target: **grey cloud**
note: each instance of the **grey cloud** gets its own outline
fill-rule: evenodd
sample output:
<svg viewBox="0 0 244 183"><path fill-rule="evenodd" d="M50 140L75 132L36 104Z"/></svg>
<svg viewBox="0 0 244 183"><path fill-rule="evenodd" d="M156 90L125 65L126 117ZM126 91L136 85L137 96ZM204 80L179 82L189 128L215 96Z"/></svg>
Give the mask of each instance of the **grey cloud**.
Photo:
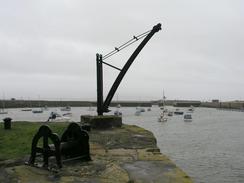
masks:
<svg viewBox="0 0 244 183"><path fill-rule="evenodd" d="M135 61L129 70L119 88L118 93L121 99L155 99L161 97L163 88L165 89L167 97L172 99L179 98L204 100L214 98L219 98L223 100L243 99L244 85L242 80L244 64L243 59L244 36L243 25L244 16L242 9L244 2L240 0L221 0L211 1L201 0L171 1L167 0L139 1L113 1L109 0L103 1L56 0L52 1L0 1L0 76L3 80L0 85L0 90L4 91L7 97L34 97L38 95L48 98L79 98L96 99L96 75L95 54L98 52L103 54L110 51L133 36L149 29L158 22L162 22L162 30L154 36ZM121 68L135 48L134 45L107 61ZM118 73L118 72L104 66L105 88L105 95Z"/></svg>

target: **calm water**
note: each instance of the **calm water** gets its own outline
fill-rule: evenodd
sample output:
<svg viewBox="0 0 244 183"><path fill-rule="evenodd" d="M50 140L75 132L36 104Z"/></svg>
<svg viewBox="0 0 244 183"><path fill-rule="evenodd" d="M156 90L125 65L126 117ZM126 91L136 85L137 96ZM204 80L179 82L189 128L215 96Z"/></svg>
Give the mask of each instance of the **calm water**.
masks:
<svg viewBox="0 0 244 183"><path fill-rule="evenodd" d="M121 108L123 115L123 123L138 125L153 132L157 140L158 146L163 154L166 154L172 160L198 183L220 183L228 182L239 183L244 183L244 122L244 112L222 111L214 109L202 108L196 108L193 114L193 122L184 122L182 116L172 116L167 122L161 123L157 121L160 111L159 107L153 107L152 111L143 113L140 117L134 115L136 108ZM34 114L31 112L23 112L18 109L10 109L8 115L1 115L0 119L9 116L15 121L21 121L25 120L30 121L46 121L51 111L56 111L60 113L59 109L51 108L49 110L41 114ZM88 108L72 108L73 117L71 118L75 121L79 121L81 114L96 114L96 111L88 111ZM186 111L187 109L182 108L181 110Z"/></svg>

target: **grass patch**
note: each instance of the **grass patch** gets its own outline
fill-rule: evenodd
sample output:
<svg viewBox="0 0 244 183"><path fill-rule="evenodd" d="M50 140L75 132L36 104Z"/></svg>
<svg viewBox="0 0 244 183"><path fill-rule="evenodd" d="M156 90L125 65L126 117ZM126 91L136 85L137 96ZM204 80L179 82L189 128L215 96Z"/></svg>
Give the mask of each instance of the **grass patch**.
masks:
<svg viewBox="0 0 244 183"><path fill-rule="evenodd" d="M12 125L12 129L10 130L5 130L3 129L3 125L4 124L0 123L2 127L0 127L0 160L12 159L13 158L15 159L24 157L25 155L29 155L31 151L31 145L33 136L37 133L38 130L41 125L46 124L50 127L53 133L57 133L60 137L62 135L63 131L67 128L68 124L69 123L54 123L26 122L13 122Z"/></svg>

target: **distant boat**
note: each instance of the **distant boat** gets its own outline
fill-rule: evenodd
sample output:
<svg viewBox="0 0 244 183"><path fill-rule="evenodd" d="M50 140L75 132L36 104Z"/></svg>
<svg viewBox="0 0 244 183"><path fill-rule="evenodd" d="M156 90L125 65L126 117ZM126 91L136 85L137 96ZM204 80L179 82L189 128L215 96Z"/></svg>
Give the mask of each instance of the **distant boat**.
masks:
<svg viewBox="0 0 244 183"><path fill-rule="evenodd" d="M32 113L36 114L39 113L43 113L43 108L39 107L41 106L40 103L40 96L37 97L39 98L38 101L39 108L35 109L32 109Z"/></svg>
<svg viewBox="0 0 244 183"><path fill-rule="evenodd" d="M135 113L136 117L137 116L141 115L141 110L137 109Z"/></svg>
<svg viewBox="0 0 244 183"><path fill-rule="evenodd" d="M118 110L117 109L114 113L115 116L122 116L122 112L121 112Z"/></svg>
<svg viewBox="0 0 244 183"><path fill-rule="evenodd" d="M184 117L184 121L188 122L192 121L192 115L190 114L185 114Z"/></svg>
<svg viewBox="0 0 244 183"><path fill-rule="evenodd" d="M30 108L23 108L25 109L21 109L21 111L32 111L32 109Z"/></svg>
<svg viewBox="0 0 244 183"><path fill-rule="evenodd" d="M151 108L148 108L147 111L151 111Z"/></svg>
<svg viewBox="0 0 244 183"><path fill-rule="evenodd" d="M65 122L70 121L71 118L68 116L63 116L55 112L51 112L49 117L47 121L48 122Z"/></svg>
<svg viewBox="0 0 244 183"><path fill-rule="evenodd" d="M71 107L69 106L65 106L67 107L63 107L59 110L64 111L71 111Z"/></svg>
<svg viewBox="0 0 244 183"><path fill-rule="evenodd" d="M183 115L185 113L182 111L175 111L174 114L179 115Z"/></svg>
<svg viewBox="0 0 244 183"><path fill-rule="evenodd" d="M185 113L183 111L179 111L181 110L177 108L174 113L174 114L179 115L183 115Z"/></svg>
<svg viewBox="0 0 244 183"><path fill-rule="evenodd" d="M145 109L143 108L139 109L142 111L140 112L145 112Z"/></svg>
<svg viewBox="0 0 244 183"><path fill-rule="evenodd" d="M119 110L121 106L119 103L117 106L116 112L115 110L114 115L117 116L122 116L122 112L120 111Z"/></svg>
<svg viewBox="0 0 244 183"><path fill-rule="evenodd" d="M193 112L194 110L194 106L193 108L192 104L188 110L188 112Z"/></svg>
<svg viewBox="0 0 244 183"><path fill-rule="evenodd" d="M164 112L163 111L160 115L159 119L158 117L158 122L166 122L167 120L168 119L164 116Z"/></svg>
<svg viewBox="0 0 244 183"><path fill-rule="evenodd" d="M44 111L48 111L49 110L46 104L42 109Z"/></svg>
<svg viewBox="0 0 244 183"><path fill-rule="evenodd" d="M1 109L0 114L8 114L8 112L3 110L4 109Z"/></svg>
<svg viewBox="0 0 244 183"><path fill-rule="evenodd" d="M145 109L141 107L139 107L135 108L141 112L145 112Z"/></svg>
<svg viewBox="0 0 244 183"><path fill-rule="evenodd" d="M168 114L168 116L173 116L173 112L171 111L169 111Z"/></svg>
<svg viewBox="0 0 244 183"><path fill-rule="evenodd" d="M63 116L67 117L71 117L72 115L72 113L68 112L69 113L64 113Z"/></svg>
<svg viewBox="0 0 244 183"><path fill-rule="evenodd" d="M8 114L8 112L6 111L4 111L5 105L4 98L2 101L2 108L0 110L0 114Z"/></svg>
<svg viewBox="0 0 244 183"><path fill-rule="evenodd" d="M32 111L32 107L30 99L29 102L29 107L27 107L20 110L23 111L25 112L26 111Z"/></svg>
<svg viewBox="0 0 244 183"><path fill-rule="evenodd" d="M32 109L32 113L43 113L43 112L42 108L38 108L40 109Z"/></svg>
<svg viewBox="0 0 244 183"><path fill-rule="evenodd" d="M162 106L160 108L161 110L165 110L165 98L166 100L165 94L163 89L163 97L161 101Z"/></svg>
<svg viewBox="0 0 244 183"><path fill-rule="evenodd" d="M95 110L92 106L92 104L91 104L88 109L88 111L95 111Z"/></svg>

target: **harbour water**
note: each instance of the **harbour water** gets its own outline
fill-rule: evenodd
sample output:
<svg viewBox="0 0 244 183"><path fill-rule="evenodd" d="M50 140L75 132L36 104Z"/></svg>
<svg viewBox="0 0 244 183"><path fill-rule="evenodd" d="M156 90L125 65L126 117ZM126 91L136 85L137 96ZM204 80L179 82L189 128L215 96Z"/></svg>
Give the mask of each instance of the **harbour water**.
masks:
<svg viewBox="0 0 244 183"><path fill-rule="evenodd" d="M195 112L191 113L193 118L192 122L184 122L182 115L176 115L168 118L167 122L157 122L161 111L157 106L151 108L151 111L147 111L138 116L134 115L136 110L134 107L128 108L123 107L119 109L123 114L123 123L137 125L153 132L157 139L157 143L162 153L166 155L190 176L193 178L194 182L201 183L214 183L218 182L225 183L229 182L238 183L244 182L244 129L244 112L224 111L208 108L195 108ZM42 113L34 114L30 111L25 112L20 109L8 109L8 114L0 115L1 120L2 119L7 116L12 118L14 122L17 121L46 121L48 118L51 111L62 113L58 108L49 108L49 110ZM96 111L92 111L84 107L72 107L72 121L80 121L80 115L88 114L95 115ZM186 112L188 108L180 108L180 110ZM167 107L171 110L176 110L172 107Z"/></svg>

